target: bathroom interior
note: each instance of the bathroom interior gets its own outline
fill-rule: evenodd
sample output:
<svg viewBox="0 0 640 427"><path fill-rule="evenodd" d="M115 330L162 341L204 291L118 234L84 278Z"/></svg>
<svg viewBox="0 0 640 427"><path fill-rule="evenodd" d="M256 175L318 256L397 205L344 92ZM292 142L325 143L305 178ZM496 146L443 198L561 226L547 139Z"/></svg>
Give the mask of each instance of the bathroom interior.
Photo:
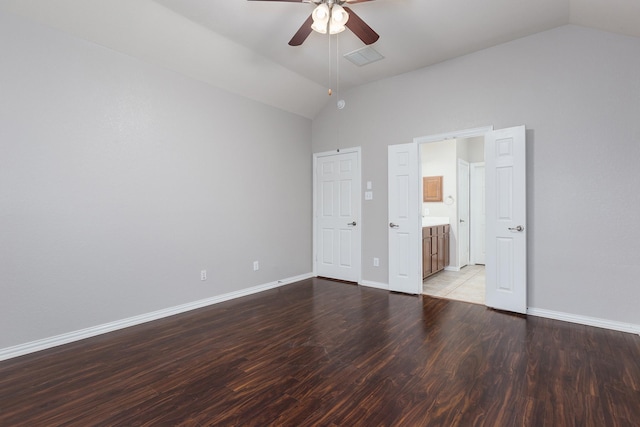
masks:
<svg viewBox="0 0 640 427"><path fill-rule="evenodd" d="M441 141L421 144L421 165L423 185L422 229L423 233L423 294L449 299L479 304L485 304L485 257L484 136L464 139L449 139Z"/></svg>

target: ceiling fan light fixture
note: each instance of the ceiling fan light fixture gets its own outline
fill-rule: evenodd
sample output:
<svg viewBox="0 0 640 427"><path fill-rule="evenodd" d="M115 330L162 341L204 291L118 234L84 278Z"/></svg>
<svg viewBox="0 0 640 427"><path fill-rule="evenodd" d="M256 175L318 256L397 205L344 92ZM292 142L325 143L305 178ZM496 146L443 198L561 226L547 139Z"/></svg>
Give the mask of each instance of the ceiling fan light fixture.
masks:
<svg viewBox="0 0 640 427"><path fill-rule="evenodd" d="M328 6L324 3L317 6L312 13L313 23L311 27L313 30L322 34L327 34L327 26L329 22L330 16L330 11Z"/></svg>
<svg viewBox="0 0 640 427"><path fill-rule="evenodd" d="M330 29L330 34L337 34L345 30L345 25L349 19L349 15L341 5L334 4L331 10Z"/></svg>

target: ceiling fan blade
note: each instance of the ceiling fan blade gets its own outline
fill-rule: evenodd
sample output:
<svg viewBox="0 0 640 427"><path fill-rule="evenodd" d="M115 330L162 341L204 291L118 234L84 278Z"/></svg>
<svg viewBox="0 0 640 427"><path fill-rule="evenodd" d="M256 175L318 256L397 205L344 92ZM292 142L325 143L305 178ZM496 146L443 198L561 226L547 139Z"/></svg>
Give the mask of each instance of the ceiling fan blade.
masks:
<svg viewBox="0 0 640 427"><path fill-rule="evenodd" d="M294 2L307 3L310 1L308 0L247 0L250 1L270 1L289 2ZM355 0L358 1L368 1L366 0Z"/></svg>
<svg viewBox="0 0 640 427"><path fill-rule="evenodd" d="M349 15L349 19L345 24L347 28L348 28L367 45L373 44L379 39L379 35L357 15L349 8L344 6L343 7Z"/></svg>
<svg viewBox="0 0 640 427"><path fill-rule="evenodd" d="M346 0L346 3L351 4L359 3L363 2L374 1L372 0Z"/></svg>
<svg viewBox="0 0 640 427"><path fill-rule="evenodd" d="M313 24L313 19L311 14L294 35L288 44L291 46L300 46L306 39L312 31L311 25Z"/></svg>

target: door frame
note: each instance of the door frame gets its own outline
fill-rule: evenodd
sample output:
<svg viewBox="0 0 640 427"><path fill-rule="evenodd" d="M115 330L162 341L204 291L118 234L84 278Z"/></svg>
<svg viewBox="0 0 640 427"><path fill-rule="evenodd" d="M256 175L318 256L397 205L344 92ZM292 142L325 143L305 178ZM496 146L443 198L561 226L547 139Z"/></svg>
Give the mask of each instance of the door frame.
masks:
<svg viewBox="0 0 640 427"><path fill-rule="evenodd" d="M351 153L355 153L357 157L357 169L356 173L357 181L355 198L358 209L357 217L355 220L360 231L362 228L362 185L361 147L353 147L322 152L317 153L313 153L312 160L313 186L312 215L313 219L312 223L313 231L312 242L313 240L312 267L312 272L313 276L317 276L318 245L319 243L317 225L318 227L317 214L317 166L319 158ZM358 259L358 267L356 272L357 282L359 285L362 280L362 232L359 233L360 238L354 243L353 251L354 259Z"/></svg>
<svg viewBox="0 0 640 427"><path fill-rule="evenodd" d="M471 216L470 209L470 171L471 171L469 162L460 158L457 158L456 170L457 174L457 187L456 191L457 199L457 213L456 234L458 239L456 243L457 255L457 269L459 270L471 263L471 250L470 246L471 242L471 235L470 220ZM464 188L464 185L466 185L466 241L466 253L467 251L466 263L462 264L465 260L461 259L465 249L461 243L462 241L461 224L463 220L462 215L461 202L462 198L461 195ZM467 182L463 183L461 179L461 172L463 167L466 168L467 174Z"/></svg>
<svg viewBox="0 0 640 427"><path fill-rule="evenodd" d="M484 209L485 193L483 188L486 184L485 179L485 161L470 163L470 205L471 209L470 216L470 265L483 264L487 261L483 256L480 263L478 251L480 250L479 241L485 241L486 229L486 218L485 223L481 230L478 226L482 215L485 215L483 209L478 209L478 206L482 204ZM483 186L482 184L482 194L479 194L479 190L478 179L482 175ZM481 167L482 173L477 172Z"/></svg>

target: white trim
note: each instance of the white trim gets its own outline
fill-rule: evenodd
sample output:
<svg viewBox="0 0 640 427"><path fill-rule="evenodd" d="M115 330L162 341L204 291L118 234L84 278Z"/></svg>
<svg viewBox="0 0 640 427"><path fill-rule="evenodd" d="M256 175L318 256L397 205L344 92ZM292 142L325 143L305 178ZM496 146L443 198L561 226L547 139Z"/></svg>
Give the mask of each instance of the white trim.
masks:
<svg viewBox="0 0 640 427"><path fill-rule="evenodd" d="M446 271L453 271L458 272L462 269L460 267L456 266L448 266L443 269Z"/></svg>
<svg viewBox="0 0 640 427"><path fill-rule="evenodd" d="M387 283L383 283L372 281L362 280L359 284L362 286L379 289L388 290L389 290L389 286Z"/></svg>
<svg viewBox="0 0 640 427"><path fill-rule="evenodd" d="M283 286L313 277L315 276L311 273L292 277L217 296L180 305L88 328L9 347L0 350L0 361L6 360L28 354L111 332L193 310ZM633 324L536 308L527 308L528 315L613 330L630 333L640 334L640 325ZM388 284L364 280L359 285L378 289L389 290Z"/></svg>
<svg viewBox="0 0 640 427"><path fill-rule="evenodd" d="M0 361L55 347L99 335L186 312L230 300L261 292L286 285L313 277L311 273L300 275L240 290L209 298L188 303L112 322L54 336L6 348L0 350Z"/></svg>
<svg viewBox="0 0 640 427"><path fill-rule="evenodd" d="M358 147L341 148L334 150L322 152L314 153L313 154L314 159L317 157L323 157L330 156L338 154L350 153L355 152L360 153L361 151L361 146L356 146Z"/></svg>
<svg viewBox="0 0 640 427"><path fill-rule="evenodd" d="M485 162L470 162L470 249L470 264L474 265L478 264L478 252L482 250L482 247L478 248L478 240L484 240L483 234L486 234L486 219L485 222L485 226L481 228L477 225L480 221L480 219L484 212L480 211L478 207L484 204L484 194L482 198L478 197L479 190L478 181L480 175L484 182L484 176ZM478 174L478 168L482 168L483 172L482 174ZM481 189L483 194L486 183L484 183ZM482 264L486 263L486 259L482 259Z"/></svg>
<svg viewBox="0 0 640 427"><path fill-rule="evenodd" d="M462 139L485 135L486 133L494 130L494 126L484 126L486 127L481 127L449 132L434 135L430 135L413 138L415 143L420 144L430 142L436 142L451 139Z"/></svg>
<svg viewBox="0 0 640 427"><path fill-rule="evenodd" d="M362 213L362 162L361 147L342 148L330 151L321 152L317 153L313 153L312 158L313 185L312 194L313 199L312 202L312 225L313 229L312 234L312 275L317 276L317 186L317 161L319 157L324 157L341 154L350 153L356 153L358 161L358 199L357 203L359 204L358 211L359 213L356 221L361 230L363 230ZM356 282L359 283L362 279L362 231L360 231L360 239L357 250L360 261L357 273L357 278Z"/></svg>
<svg viewBox="0 0 640 427"><path fill-rule="evenodd" d="M614 321L567 313L535 308L527 308L527 314L529 315L557 320L585 325L624 332L638 334L640 334L640 325L636 325L628 323Z"/></svg>
<svg viewBox="0 0 640 427"><path fill-rule="evenodd" d="M459 269L463 268L471 263L471 233L470 220L471 216L470 201L470 194L471 190L470 185L470 180L471 172L470 163L461 158L457 158L456 167L456 191L457 201L456 208L457 220L455 225L457 256L457 264ZM465 249L461 243L461 216L462 218L461 208L463 204L461 194L463 185L460 174L465 166L467 170L467 180L466 184L467 196L466 204L467 210L466 214L467 224L466 223L467 234L466 238L467 242L466 248L468 256L464 265L462 265L462 254Z"/></svg>

